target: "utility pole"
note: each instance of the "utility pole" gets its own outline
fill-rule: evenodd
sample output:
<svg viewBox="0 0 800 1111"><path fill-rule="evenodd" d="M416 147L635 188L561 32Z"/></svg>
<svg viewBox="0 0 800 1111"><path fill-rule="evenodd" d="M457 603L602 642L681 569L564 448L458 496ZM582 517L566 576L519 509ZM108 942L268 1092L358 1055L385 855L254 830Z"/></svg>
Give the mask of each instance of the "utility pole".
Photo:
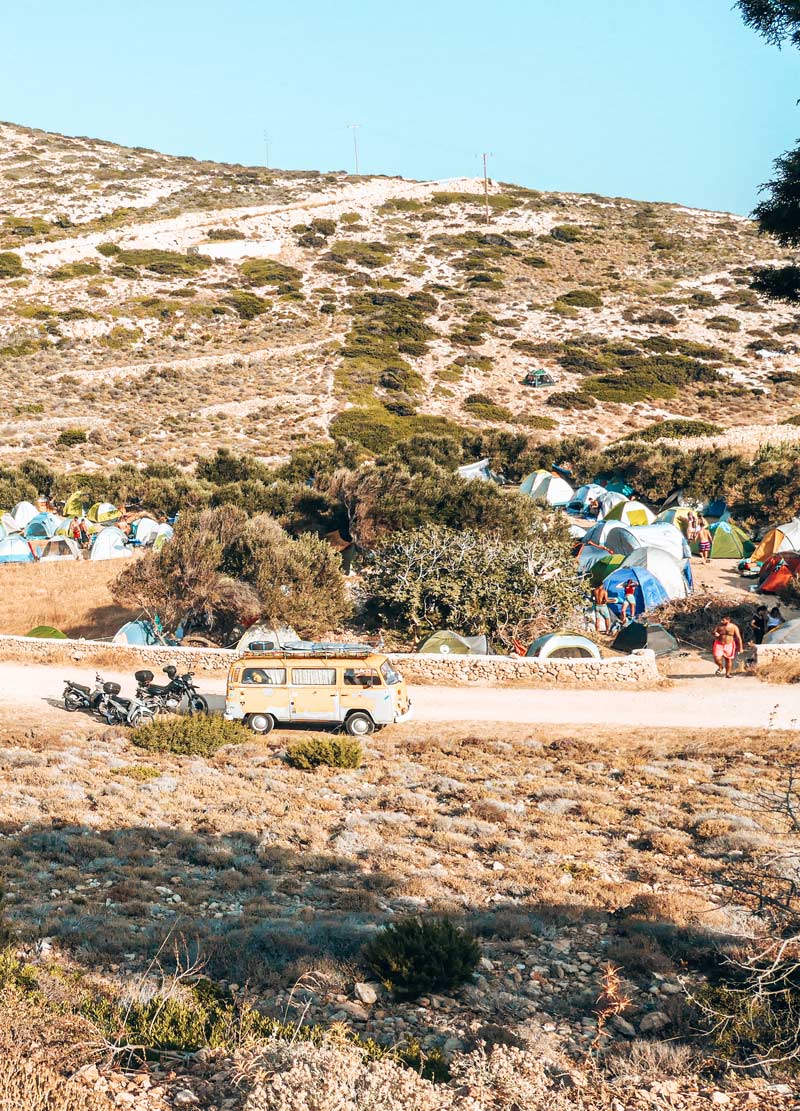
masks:
<svg viewBox="0 0 800 1111"><path fill-rule="evenodd" d="M490 213L488 187L487 161L490 156L490 152L485 152L482 154L483 168L484 190L485 212L485 222L488 226L490 222Z"/></svg>
<svg viewBox="0 0 800 1111"><path fill-rule="evenodd" d="M265 164L265 168L268 169L270 168L270 137L269 133L265 130L263 134L264 141L265 145L265 151L266 157Z"/></svg>
<svg viewBox="0 0 800 1111"><path fill-rule="evenodd" d="M355 174L359 175L359 158L358 145L357 130L363 125L356 123L347 125L352 131L353 135L354 157L355 161Z"/></svg>

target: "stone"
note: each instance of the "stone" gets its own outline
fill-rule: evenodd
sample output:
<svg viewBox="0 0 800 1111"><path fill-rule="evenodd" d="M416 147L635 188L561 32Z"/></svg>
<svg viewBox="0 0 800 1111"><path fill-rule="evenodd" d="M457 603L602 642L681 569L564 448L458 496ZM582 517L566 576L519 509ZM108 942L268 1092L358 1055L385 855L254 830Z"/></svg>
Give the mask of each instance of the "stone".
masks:
<svg viewBox="0 0 800 1111"><path fill-rule="evenodd" d="M376 1003L378 998L378 993L375 986L366 982L359 982L354 985L354 993L359 1001L365 1005L370 1006Z"/></svg>
<svg viewBox="0 0 800 1111"><path fill-rule="evenodd" d="M199 1102L197 1096L189 1089L182 1089L175 1093L173 1097L173 1103L175 1107L187 1107L195 1105Z"/></svg>
<svg viewBox="0 0 800 1111"><path fill-rule="evenodd" d="M716 1106L724 1106L730 1103L730 1096L726 1093L720 1090L716 1090L711 1093L710 1098L711 1102Z"/></svg>
<svg viewBox="0 0 800 1111"><path fill-rule="evenodd" d="M350 1017L356 1021L365 1022L369 1019L369 1013L365 1007L353 1002L348 1001L341 1004L341 1009Z"/></svg>
<svg viewBox="0 0 800 1111"><path fill-rule="evenodd" d="M661 1030L669 1024L669 1019L667 1015L660 1011L656 1011L647 1012L639 1021L638 1027L641 1034L646 1034L655 1033Z"/></svg>
<svg viewBox="0 0 800 1111"><path fill-rule="evenodd" d="M627 1037L636 1037L636 1030L634 1026L620 1015L615 1015L610 1020L609 1024L618 1032Z"/></svg>

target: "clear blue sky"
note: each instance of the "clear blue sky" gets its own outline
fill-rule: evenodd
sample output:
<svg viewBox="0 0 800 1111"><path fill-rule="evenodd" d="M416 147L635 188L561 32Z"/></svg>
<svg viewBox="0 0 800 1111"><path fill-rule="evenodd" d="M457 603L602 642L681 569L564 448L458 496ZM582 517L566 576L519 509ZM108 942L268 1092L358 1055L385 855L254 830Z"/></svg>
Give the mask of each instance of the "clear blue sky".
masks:
<svg viewBox="0 0 800 1111"><path fill-rule="evenodd" d="M250 164L264 161L263 131L271 134L271 163L284 168L353 169L350 123L360 123L361 170L423 178L478 174L480 151L491 151L490 176L535 187L665 200L744 213L751 210L774 159L799 136L800 52L771 48L744 27L730 0L406 0L396 3L374 0L75 0L9 0L3 7L0 119L70 134L83 134L174 153Z"/></svg>

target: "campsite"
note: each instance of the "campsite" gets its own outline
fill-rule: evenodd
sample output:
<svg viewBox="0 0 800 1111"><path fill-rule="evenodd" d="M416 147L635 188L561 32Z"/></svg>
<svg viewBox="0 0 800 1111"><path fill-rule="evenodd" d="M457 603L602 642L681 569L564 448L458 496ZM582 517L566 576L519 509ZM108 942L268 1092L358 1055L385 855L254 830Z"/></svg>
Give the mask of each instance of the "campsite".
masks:
<svg viewBox="0 0 800 1111"><path fill-rule="evenodd" d="M4 10L4 115L0 125L0 1111L787 1111L800 1105L800 152L794 147L800 8L794 0L605 5L510 1L506 6L320 4L68 4L40 0Z"/></svg>

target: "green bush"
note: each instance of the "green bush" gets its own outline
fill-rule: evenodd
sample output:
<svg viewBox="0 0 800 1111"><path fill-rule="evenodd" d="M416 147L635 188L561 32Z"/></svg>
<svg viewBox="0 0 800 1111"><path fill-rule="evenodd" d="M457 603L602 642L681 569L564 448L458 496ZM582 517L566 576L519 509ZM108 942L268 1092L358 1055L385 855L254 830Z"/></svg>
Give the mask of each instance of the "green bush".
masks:
<svg viewBox="0 0 800 1111"><path fill-rule="evenodd" d="M84 429L74 428L68 428L61 431L56 440L56 446L61 446L70 447L87 442L87 433Z"/></svg>
<svg viewBox="0 0 800 1111"><path fill-rule="evenodd" d="M689 301L694 305L701 307L709 307L717 304L718 300L716 296L708 291L699 290L690 295Z"/></svg>
<svg viewBox="0 0 800 1111"><path fill-rule="evenodd" d="M67 280L94 275L100 272L100 265L90 260L77 260L70 263L66 263L55 269L49 272L49 277L53 280Z"/></svg>
<svg viewBox="0 0 800 1111"><path fill-rule="evenodd" d="M302 275L299 270L270 259L250 259L243 262L240 267L240 271L247 284L254 287L271 286L277 287L277 292L281 295L296 295L300 293Z"/></svg>
<svg viewBox="0 0 800 1111"><path fill-rule="evenodd" d="M216 242L239 240L244 240L246 237L244 233L238 229L232 228L217 227L209 230L207 237L209 241Z"/></svg>
<svg viewBox="0 0 800 1111"><path fill-rule="evenodd" d="M776 974L770 990L759 993L745 983L725 982L704 987L698 992L697 1001L703 1014L708 1035L717 1054L729 1061L750 1064L754 1061L785 1060L786 1049L797 1045L798 1017L800 1013L800 976L787 963L785 975ZM798 1072L798 1062L786 1061L790 1072Z"/></svg>
<svg viewBox="0 0 800 1111"><path fill-rule="evenodd" d="M116 251L116 260L120 270L130 269L135 271L140 268L162 276L190 277L210 267L213 263L211 259L200 254L192 255L160 249L125 249Z"/></svg>
<svg viewBox="0 0 800 1111"><path fill-rule="evenodd" d="M800 414L796 414L781 422L785 425L796 426L800 426Z"/></svg>
<svg viewBox="0 0 800 1111"><path fill-rule="evenodd" d="M652 441L662 438L672 439L719 435L724 431L721 426L709 422L678 419L671 419L658 422L628 435L623 438L627 440L634 439Z"/></svg>
<svg viewBox="0 0 800 1111"><path fill-rule="evenodd" d="M23 266L19 255L13 252L0 252L0 279L11 278L20 276L23 272Z"/></svg>
<svg viewBox="0 0 800 1111"><path fill-rule="evenodd" d="M121 249L116 243L110 242L102 242L96 248L97 252L106 257L114 257L120 253Z"/></svg>
<svg viewBox="0 0 800 1111"><path fill-rule="evenodd" d="M231 306L242 319L250 320L266 312L270 307L270 303L256 294L246 290L236 290L223 298L223 303Z"/></svg>
<svg viewBox="0 0 800 1111"><path fill-rule="evenodd" d="M363 949L363 958L372 973L398 998L415 999L428 992L446 992L456 989L471 979L480 961L480 948L476 939L457 927L449 919L430 919L408 918L385 926Z"/></svg>
<svg viewBox="0 0 800 1111"><path fill-rule="evenodd" d="M715 330L727 333L735 333L741 331L741 324L737 319L726 315L718 315L705 319L706 326Z"/></svg>
<svg viewBox="0 0 800 1111"><path fill-rule="evenodd" d="M302 770L312 770L319 766L323 766L352 769L360 767L363 761L363 750L358 740L347 735L335 736L315 736L299 738L288 745L285 759L292 767Z"/></svg>
<svg viewBox="0 0 800 1111"><path fill-rule="evenodd" d="M602 307L603 303L602 299L596 292L589 290L573 290L557 298L560 302L576 308L586 308L597 309Z"/></svg>
<svg viewBox="0 0 800 1111"><path fill-rule="evenodd" d="M131 735L131 740L134 745L148 751L173 753L179 755L211 756L224 745L244 743L248 735L239 724L217 716L196 715L192 716L167 716L159 717L136 728Z"/></svg>
<svg viewBox="0 0 800 1111"><path fill-rule="evenodd" d="M467 396L462 406L465 411L482 420L493 422L510 422L514 420L514 415L510 409L493 401L490 397L481 393L475 393Z"/></svg>
<svg viewBox="0 0 800 1111"><path fill-rule="evenodd" d="M550 265L546 259L540 256L532 255L522 257L522 261L527 265L533 268L548 268Z"/></svg>
<svg viewBox="0 0 800 1111"><path fill-rule="evenodd" d="M330 246L330 256L333 261L343 264L351 263L369 269L379 268L388 264L391 260L393 252L391 247L379 242L338 241Z"/></svg>
<svg viewBox="0 0 800 1111"><path fill-rule="evenodd" d="M591 397L579 391L562 391L553 393L547 398L546 403L548 406L568 410L585 410L594 408L596 404L595 400Z"/></svg>
<svg viewBox="0 0 800 1111"><path fill-rule="evenodd" d="M152 765L134 764L111 769L111 774L118 777L128 778L136 782L146 782L151 779L159 777L161 773L159 768Z"/></svg>
<svg viewBox="0 0 800 1111"><path fill-rule="evenodd" d="M583 238L583 232L580 227L573 225L557 225L551 229L550 236L557 241L569 243L580 242Z"/></svg>

